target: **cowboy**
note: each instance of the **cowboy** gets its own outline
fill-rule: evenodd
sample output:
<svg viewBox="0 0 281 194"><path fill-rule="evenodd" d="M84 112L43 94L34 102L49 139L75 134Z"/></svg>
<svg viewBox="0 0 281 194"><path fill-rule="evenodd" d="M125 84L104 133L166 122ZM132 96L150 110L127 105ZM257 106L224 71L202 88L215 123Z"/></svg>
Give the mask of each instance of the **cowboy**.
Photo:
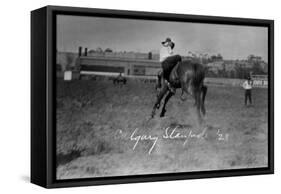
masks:
<svg viewBox="0 0 281 194"><path fill-rule="evenodd" d="M166 40L161 43L162 45L162 46L160 50L160 60L163 71L163 77L168 87L171 92L175 93L175 89L169 81L169 77L172 70L176 65L177 63L181 61L181 56L179 55L174 55L173 50L175 46L175 44L170 38L166 38Z"/></svg>
<svg viewBox="0 0 281 194"><path fill-rule="evenodd" d="M252 91L251 93L253 85L253 80L252 82L250 75L244 83L243 83L242 87L244 88L245 92L245 106L247 106L247 102L249 99L250 106L252 103Z"/></svg>

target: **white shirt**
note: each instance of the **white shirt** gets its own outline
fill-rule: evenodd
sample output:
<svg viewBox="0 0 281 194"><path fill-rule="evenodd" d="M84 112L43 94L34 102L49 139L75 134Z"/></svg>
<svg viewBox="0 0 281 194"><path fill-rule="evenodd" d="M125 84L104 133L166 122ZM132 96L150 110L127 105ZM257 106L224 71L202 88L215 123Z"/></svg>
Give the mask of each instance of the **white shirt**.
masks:
<svg viewBox="0 0 281 194"><path fill-rule="evenodd" d="M173 51L170 46L165 46L167 47L162 46L160 50L160 59L159 57L160 61L160 62L164 61L166 58L173 55Z"/></svg>
<svg viewBox="0 0 281 194"><path fill-rule="evenodd" d="M244 82L242 86L245 90L253 89L252 88L253 82L252 81L248 81L248 80ZM249 84L249 82L250 82L250 83Z"/></svg>

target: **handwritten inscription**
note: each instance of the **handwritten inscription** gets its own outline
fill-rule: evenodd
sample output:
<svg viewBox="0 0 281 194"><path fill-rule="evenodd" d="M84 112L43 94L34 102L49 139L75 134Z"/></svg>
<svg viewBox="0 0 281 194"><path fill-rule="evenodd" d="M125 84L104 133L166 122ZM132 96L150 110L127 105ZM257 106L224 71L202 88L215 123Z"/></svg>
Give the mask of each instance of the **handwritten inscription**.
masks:
<svg viewBox="0 0 281 194"><path fill-rule="evenodd" d="M148 153L151 154L151 153L155 146L158 140L158 136L146 135L136 135L136 133L138 130L139 129L135 129L130 137L131 142L132 141L136 141L135 142L133 149L134 151L137 145L138 145L139 141L149 140L153 142L153 143Z"/></svg>
<svg viewBox="0 0 281 194"><path fill-rule="evenodd" d="M185 140L183 144L184 146L187 143L190 138L198 138L196 139L204 138L206 135L206 129L207 131L206 127L201 133L195 134L192 130L188 131L190 132L186 134L180 133L182 132L177 131L178 127L174 128L169 128L169 127L165 129L165 134L163 136L164 139L183 139Z"/></svg>
<svg viewBox="0 0 281 194"><path fill-rule="evenodd" d="M138 128L134 129L132 133L125 132L121 129L117 130L115 134L115 138L128 140L134 142L133 147L132 149L135 150L140 143L146 141L151 142L151 144L148 151L148 154L151 154L155 148L161 137L164 140L182 140L183 142L182 146L184 146L188 143L190 139L204 140L208 137L207 128L205 128L199 132L195 133L192 129L184 130L185 131L180 130L178 126L173 128L169 127L165 128L162 135L153 135L148 133L149 131L145 133L146 132L144 132ZM222 133L221 129L218 129L216 133L215 134L215 139L219 141L228 141L229 137L229 134L226 134Z"/></svg>

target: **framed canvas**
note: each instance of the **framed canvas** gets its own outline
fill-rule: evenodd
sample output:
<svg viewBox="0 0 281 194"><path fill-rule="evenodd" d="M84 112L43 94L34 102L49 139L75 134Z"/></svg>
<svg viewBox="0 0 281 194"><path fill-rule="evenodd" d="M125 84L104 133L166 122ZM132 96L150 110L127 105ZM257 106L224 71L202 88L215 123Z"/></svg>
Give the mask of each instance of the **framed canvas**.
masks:
<svg viewBox="0 0 281 194"><path fill-rule="evenodd" d="M273 71L274 67L274 21L270 20L236 18L127 11L51 6L47 6L31 12L31 182L47 188L156 181L266 174L272 174L274 170L274 141L273 137L274 101Z"/></svg>

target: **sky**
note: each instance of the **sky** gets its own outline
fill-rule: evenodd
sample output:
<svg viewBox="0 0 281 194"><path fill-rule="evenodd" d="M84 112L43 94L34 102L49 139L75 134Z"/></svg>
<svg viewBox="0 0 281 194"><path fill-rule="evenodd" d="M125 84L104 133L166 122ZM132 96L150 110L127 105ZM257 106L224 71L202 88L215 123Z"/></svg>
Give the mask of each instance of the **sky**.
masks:
<svg viewBox="0 0 281 194"><path fill-rule="evenodd" d="M210 55L219 53L226 59L246 59L248 55L253 54L262 57L266 62L268 59L268 32L266 27L209 24L199 23L175 22L148 20L122 19L112 18L77 16L59 15L57 18L57 47L58 51L62 51L77 52L79 46L86 47L90 50L100 47L103 49L110 48L116 51L154 52L159 52L162 43L167 37L171 38L175 45L174 53L182 55L187 55L189 51L196 53L208 54Z"/></svg>

